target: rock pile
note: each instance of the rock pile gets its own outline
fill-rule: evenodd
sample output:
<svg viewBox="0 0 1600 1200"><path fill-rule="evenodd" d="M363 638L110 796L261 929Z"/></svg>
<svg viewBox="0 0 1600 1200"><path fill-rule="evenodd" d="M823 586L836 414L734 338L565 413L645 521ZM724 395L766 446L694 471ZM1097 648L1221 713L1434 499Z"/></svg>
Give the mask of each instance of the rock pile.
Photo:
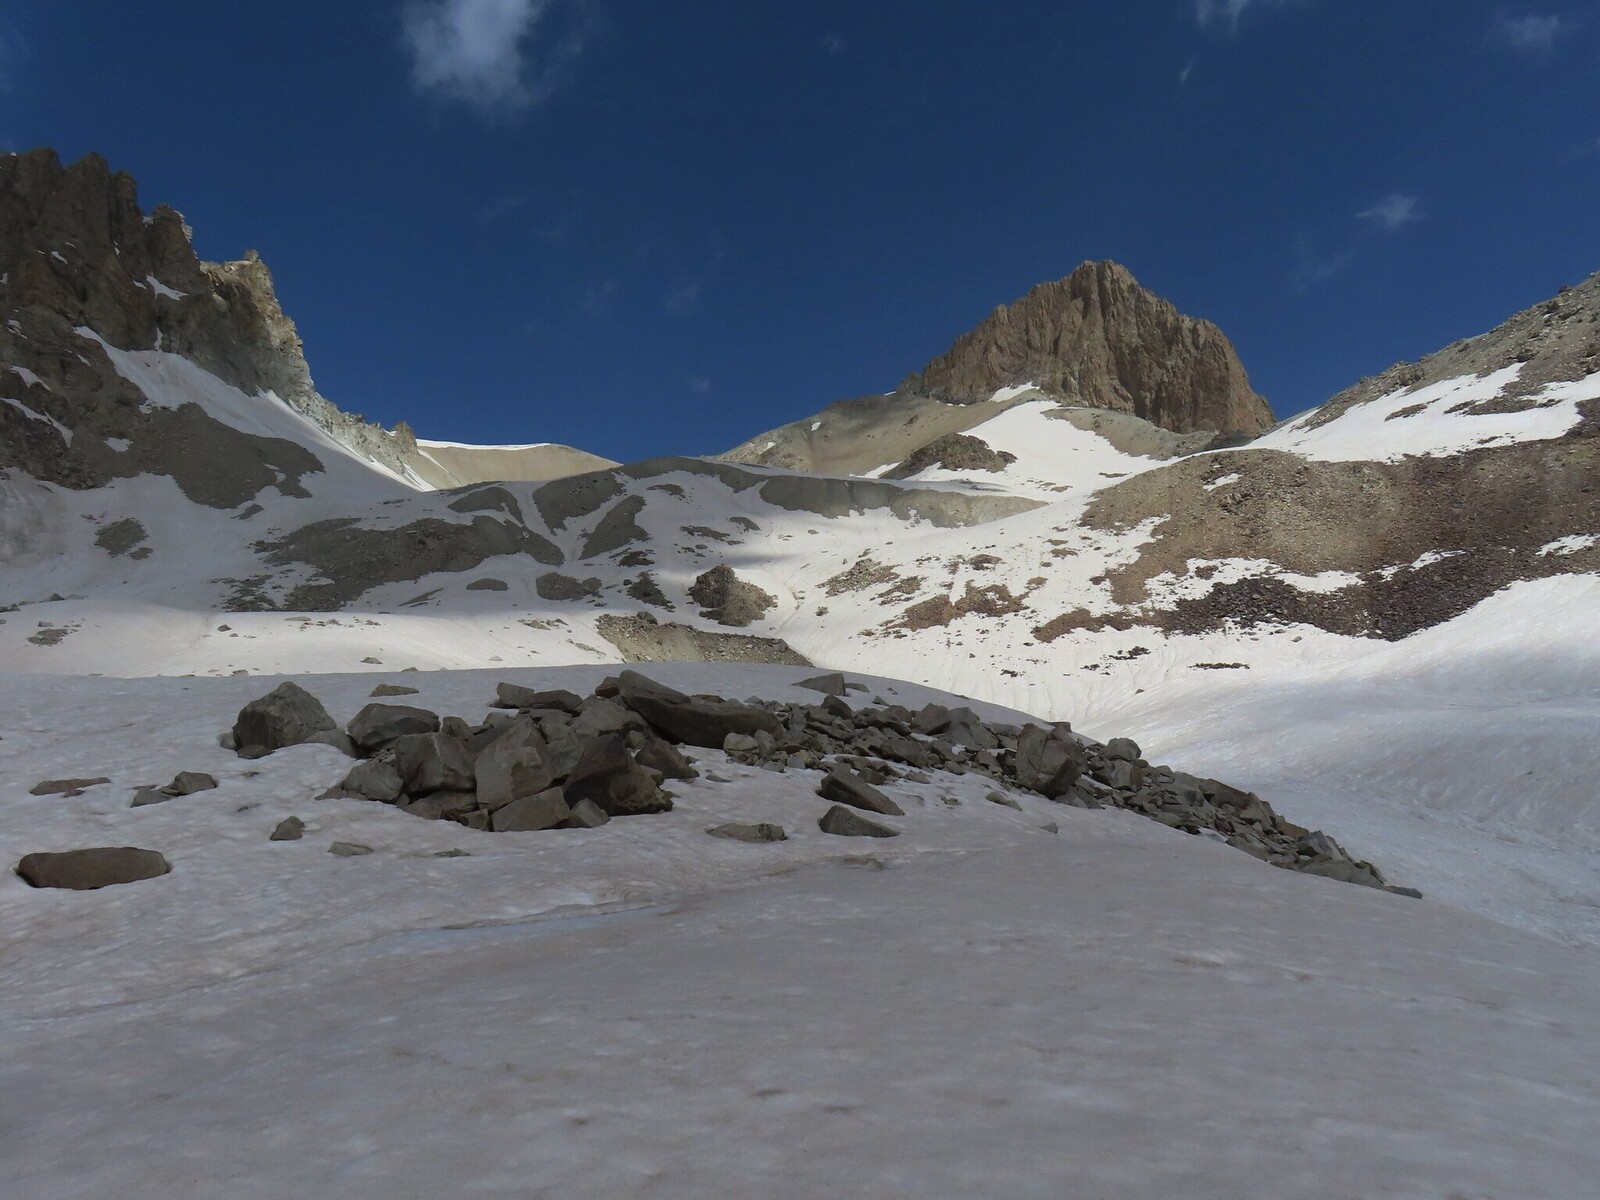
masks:
<svg viewBox="0 0 1600 1200"><path fill-rule="evenodd" d="M315 698L289 683L245 707L231 737L242 756L304 741L343 743L359 761L327 795L389 803L410 814L496 832L601 826L616 817L668 812L674 803L664 784L700 775L678 746L720 749L733 761L779 772L798 770L823 772L816 794L834 805L818 824L825 833L892 838L900 831L867 817L905 818L906 813L878 788L895 780L929 784L932 772L985 777L1001 787L989 799L1017 808L1014 791L1032 792L1057 803L1085 809L1122 808L1194 835L1206 834L1278 867L1379 888L1388 887L1378 868L1353 858L1330 836L1289 822L1253 793L1145 761L1137 744L1123 737L1102 744L1073 733L1068 723L1015 725L984 721L969 708L929 704L918 711L879 702L857 709L833 693L814 705L683 694L629 670L583 697L566 690L537 691L505 682L497 688L496 709L479 724L409 706L371 702L340 733ZM720 826L716 836L752 841L782 841L778 826ZM807 682L829 692L833 678Z"/></svg>

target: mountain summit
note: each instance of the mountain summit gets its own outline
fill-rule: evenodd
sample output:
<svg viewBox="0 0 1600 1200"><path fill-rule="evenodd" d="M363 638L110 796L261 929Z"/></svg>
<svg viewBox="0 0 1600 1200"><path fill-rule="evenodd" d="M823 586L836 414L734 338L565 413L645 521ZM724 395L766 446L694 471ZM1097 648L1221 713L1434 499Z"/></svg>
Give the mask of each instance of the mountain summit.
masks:
<svg viewBox="0 0 1600 1200"><path fill-rule="evenodd" d="M898 391L926 396L948 403L969 404L988 400L997 390L1026 384L1075 405L1131 414L1174 432L1215 431L1228 435L1259 435L1275 423L1269 404L1255 392L1232 344L1215 324L1183 315L1171 303L1143 288L1125 266L1108 261L1084 263L1064 279L1040 284L1015 303L1001 306L946 352L903 381Z"/></svg>

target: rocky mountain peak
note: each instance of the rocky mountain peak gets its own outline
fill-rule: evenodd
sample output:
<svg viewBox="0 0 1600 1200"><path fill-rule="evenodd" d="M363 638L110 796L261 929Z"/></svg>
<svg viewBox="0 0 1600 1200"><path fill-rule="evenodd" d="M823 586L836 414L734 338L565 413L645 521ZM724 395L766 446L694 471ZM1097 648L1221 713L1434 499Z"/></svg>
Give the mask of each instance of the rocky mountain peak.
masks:
<svg viewBox="0 0 1600 1200"><path fill-rule="evenodd" d="M1107 261L1084 263L1066 278L1038 285L1016 303L1001 306L972 331L959 338L949 351L903 381L898 391L961 405L987 400L999 388L1030 384L1069 403L1132 414L1175 433L1209 429L1229 435L1257 435L1275 424L1269 404L1255 392L1231 342L1214 324L1183 315L1169 302L1143 288L1125 266Z"/></svg>

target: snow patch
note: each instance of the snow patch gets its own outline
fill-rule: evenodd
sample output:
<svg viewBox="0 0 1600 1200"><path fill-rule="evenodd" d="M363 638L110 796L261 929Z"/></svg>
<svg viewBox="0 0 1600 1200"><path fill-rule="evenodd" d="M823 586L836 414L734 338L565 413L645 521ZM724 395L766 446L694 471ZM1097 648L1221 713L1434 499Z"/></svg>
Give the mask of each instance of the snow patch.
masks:
<svg viewBox="0 0 1600 1200"><path fill-rule="evenodd" d="M26 417L32 420L47 423L57 431L67 445L71 445L73 436L71 430L53 417L37 412L20 401L12 398L0 396L0 401L22 413Z"/></svg>
<svg viewBox="0 0 1600 1200"><path fill-rule="evenodd" d="M1600 544L1600 535L1590 534L1575 534L1556 539L1540 548L1539 554L1544 556L1553 555L1567 556L1590 549Z"/></svg>
<svg viewBox="0 0 1600 1200"><path fill-rule="evenodd" d="M180 292L166 285L152 275L147 275L145 279L144 284L157 295L172 300L181 300L187 298L188 293Z"/></svg>

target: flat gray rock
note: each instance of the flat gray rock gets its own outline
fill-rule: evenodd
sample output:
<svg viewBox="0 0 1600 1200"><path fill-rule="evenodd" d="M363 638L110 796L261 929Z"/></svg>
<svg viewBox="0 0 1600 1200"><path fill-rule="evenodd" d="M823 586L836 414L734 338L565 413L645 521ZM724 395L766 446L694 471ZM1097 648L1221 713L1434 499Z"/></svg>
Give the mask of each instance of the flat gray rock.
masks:
<svg viewBox="0 0 1600 1200"><path fill-rule="evenodd" d="M849 808L836 804L818 821L821 832L838 836L887 838L898 836L898 831L872 821Z"/></svg>
<svg viewBox="0 0 1600 1200"><path fill-rule="evenodd" d="M269 836L269 840L275 842L301 840L306 827L305 822L296 816L289 816L276 825Z"/></svg>
<svg viewBox="0 0 1600 1200"><path fill-rule="evenodd" d="M491 819L492 828L497 832L537 831L555 828L566 822L573 815L561 788L551 788L541 793L514 800L496 810Z"/></svg>
<svg viewBox="0 0 1600 1200"><path fill-rule="evenodd" d="M903 816L904 812L899 805L856 773L846 768L835 766L826 775L817 789L818 795L835 803L883 815Z"/></svg>
<svg viewBox="0 0 1600 1200"><path fill-rule="evenodd" d="M59 795L110 782L109 777L96 777L92 778L79 778L44 780L34 785L30 790L30 794L34 796Z"/></svg>
<svg viewBox="0 0 1600 1200"><path fill-rule="evenodd" d="M435 733L440 729L440 719L437 714L417 707L371 703L364 707L350 723L346 730L359 749L367 753L381 748L405 735Z"/></svg>
<svg viewBox="0 0 1600 1200"><path fill-rule="evenodd" d="M95 847L62 852L45 852L26 855L17 865L15 872L33 887L75 890L91 890L155 878L166 874L172 869L165 857L156 851L132 847Z"/></svg>
<svg viewBox="0 0 1600 1200"><path fill-rule="evenodd" d="M329 853L339 857L352 857L369 855L375 852L372 847L352 842L337 841L329 845Z"/></svg>
<svg viewBox="0 0 1600 1200"><path fill-rule="evenodd" d="M786 841L788 836L782 826L766 823L753 824L727 823L706 829L711 836L750 843L766 843Z"/></svg>

